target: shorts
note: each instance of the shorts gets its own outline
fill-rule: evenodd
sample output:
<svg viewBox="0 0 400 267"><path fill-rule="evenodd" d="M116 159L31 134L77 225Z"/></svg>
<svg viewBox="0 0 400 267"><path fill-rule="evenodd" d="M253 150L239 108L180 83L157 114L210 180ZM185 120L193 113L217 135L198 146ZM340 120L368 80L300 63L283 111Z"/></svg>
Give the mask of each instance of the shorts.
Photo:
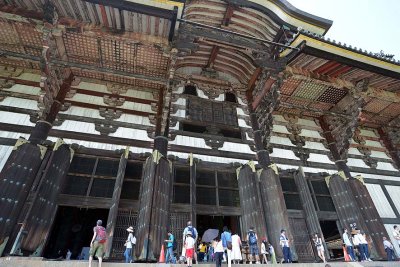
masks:
<svg viewBox="0 0 400 267"><path fill-rule="evenodd" d="M186 249L186 258L193 258L194 252L194 248L189 248L191 249Z"/></svg>
<svg viewBox="0 0 400 267"><path fill-rule="evenodd" d="M316 247L317 249L317 251L321 251L324 252L324 247L321 245L320 245Z"/></svg>
<svg viewBox="0 0 400 267"><path fill-rule="evenodd" d="M250 255L258 255L259 253L258 245L256 244L253 244L249 245L249 251Z"/></svg>
<svg viewBox="0 0 400 267"><path fill-rule="evenodd" d="M92 247L90 248L89 255L92 256L96 256L98 258L102 258L104 254L105 244L106 243L99 243L98 241L94 241Z"/></svg>

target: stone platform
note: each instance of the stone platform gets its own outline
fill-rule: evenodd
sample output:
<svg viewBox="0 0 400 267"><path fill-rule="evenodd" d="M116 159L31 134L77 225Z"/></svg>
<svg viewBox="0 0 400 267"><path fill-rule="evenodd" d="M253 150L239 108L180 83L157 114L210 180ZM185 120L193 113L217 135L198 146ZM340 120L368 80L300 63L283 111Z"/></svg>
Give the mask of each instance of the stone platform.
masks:
<svg viewBox="0 0 400 267"><path fill-rule="evenodd" d="M88 267L88 261L54 261L44 260L40 258L26 258L4 257L0 259L0 267L70 267ZM295 263L285 266L302 267L350 267L400 267L400 262L370 262L356 263L334 262L330 262L326 264L322 263ZM176 264L162 264L150 263L146 264L142 263L134 263L132 264L103 262L102 267L125 267L129 266L134 267L183 267L186 265ZM250 265L248 264L242 264L240 265L232 264L232 267L255 267L259 266L268 267L266 266L272 267L283 266L280 264L273 265L257 264ZM198 265L193 265L193 267L215 267L215 264L200 264ZM92 267L98 267L98 263L96 260L92 265ZM227 265L223 263L222 267L227 267Z"/></svg>

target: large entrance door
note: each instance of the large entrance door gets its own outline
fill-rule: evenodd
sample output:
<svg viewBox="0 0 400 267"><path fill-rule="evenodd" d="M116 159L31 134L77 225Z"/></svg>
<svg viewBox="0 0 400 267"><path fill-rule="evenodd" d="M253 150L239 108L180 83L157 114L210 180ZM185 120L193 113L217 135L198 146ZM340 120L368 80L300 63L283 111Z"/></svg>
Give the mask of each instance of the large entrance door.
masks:
<svg viewBox="0 0 400 267"><path fill-rule="evenodd" d="M90 246L90 242L93 236L93 228L96 224L97 220L102 220L104 228L107 225L108 209L88 209L64 206L60 206L58 210L51 234L44 252L44 257L53 259L65 256L69 249L72 253L71 259L78 259L82 251L82 248Z"/></svg>
<svg viewBox="0 0 400 267"><path fill-rule="evenodd" d="M218 229L221 233L224 226L225 226L229 227L227 228L233 232L231 233L238 233L240 236L240 228L239 217L237 216L221 216L201 215L197 215L197 228L199 235L200 239L201 238L204 232L208 229Z"/></svg>
<svg viewBox="0 0 400 267"><path fill-rule="evenodd" d="M337 221L333 220L320 220L320 225L327 245L328 251L329 254L331 259L335 259L342 258L344 257L343 252L342 246L343 242L337 226Z"/></svg>

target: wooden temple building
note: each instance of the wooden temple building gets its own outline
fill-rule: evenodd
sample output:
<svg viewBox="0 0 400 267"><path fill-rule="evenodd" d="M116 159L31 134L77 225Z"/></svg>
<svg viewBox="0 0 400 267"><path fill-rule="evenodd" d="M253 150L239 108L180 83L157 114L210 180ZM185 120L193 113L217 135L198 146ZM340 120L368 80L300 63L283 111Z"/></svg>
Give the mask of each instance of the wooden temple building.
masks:
<svg viewBox="0 0 400 267"><path fill-rule="evenodd" d="M388 55L371 53L324 37L333 22L297 9L284 0L0 0L0 255L19 255L55 258L70 250L74 259L88 245L97 219L103 219L109 235L106 257L117 260L122 257L127 227L134 226L137 239L135 255L141 261L152 261L158 258L167 230L171 230L181 242L183 228L190 219L202 235L205 229L228 227L243 236L252 225L260 237L267 237L280 257L279 240L280 229L286 229L293 243L292 252L298 262L315 261L316 255L311 240L312 233L322 234L329 258L341 257L341 230L357 227L367 233L375 260L386 256L381 242L384 235L392 239L393 225L400 224L400 63Z"/></svg>

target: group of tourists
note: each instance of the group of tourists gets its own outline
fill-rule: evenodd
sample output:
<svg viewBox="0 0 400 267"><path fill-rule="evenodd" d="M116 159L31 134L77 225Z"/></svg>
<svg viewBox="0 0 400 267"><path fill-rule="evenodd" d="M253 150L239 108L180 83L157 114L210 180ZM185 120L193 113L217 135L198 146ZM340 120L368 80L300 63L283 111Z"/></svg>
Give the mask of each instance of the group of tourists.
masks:
<svg viewBox="0 0 400 267"><path fill-rule="evenodd" d="M231 267L231 263L239 264L241 262L247 262L242 257L242 244L247 241L248 249L248 260L250 264L254 263L277 263L274 247L268 242L266 238L259 239L254 227L250 227L243 242L238 233L233 233L224 225L222 234L217 236L210 242L204 242L199 239L197 229L192 226L192 222L188 221L183 233L183 244L182 253L179 258L178 262L182 263L186 262L187 266L191 267L193 262L212 261L216 261L216 267L221 267L222 262L227 262L228 267ZM346 253L345 254L349 261L372 261L370 258L370 252L366 234L359 229L355 228L349 234L348 229L344 228L342 238ZM93 230L93 236L90 244L89 261L89 267L91 266L94 255L98 258L100 267L101 267L103 257L105 250L105 243L107 239L106 229L102 225L102 221L98 220ZM280 263L292 263L292 257L290 248L292 240L289 240L286 234L286 230L282 228L279 238L279 243L282 250L283 258ZM125 249L124 255L126 264L133 262L133 254L136 243L133 227L127 228L128 236L124 245ZM166 244L166 263L178 263L174 252L177 248L177 242L173 232L168 231L168 239L164 240ZM313 237L313 242L317 252L322 261L326 262L325 255L325 251L322 239L317 233ZM385 237L383 237L383 243L387 256L388 261L396 260L394 250L394 245ZM400 246L400 232L399 228L396 224L393 229L393 236L397 243L396 246ZM196 252L196 247L198 250L198 255Z"/></svg>

